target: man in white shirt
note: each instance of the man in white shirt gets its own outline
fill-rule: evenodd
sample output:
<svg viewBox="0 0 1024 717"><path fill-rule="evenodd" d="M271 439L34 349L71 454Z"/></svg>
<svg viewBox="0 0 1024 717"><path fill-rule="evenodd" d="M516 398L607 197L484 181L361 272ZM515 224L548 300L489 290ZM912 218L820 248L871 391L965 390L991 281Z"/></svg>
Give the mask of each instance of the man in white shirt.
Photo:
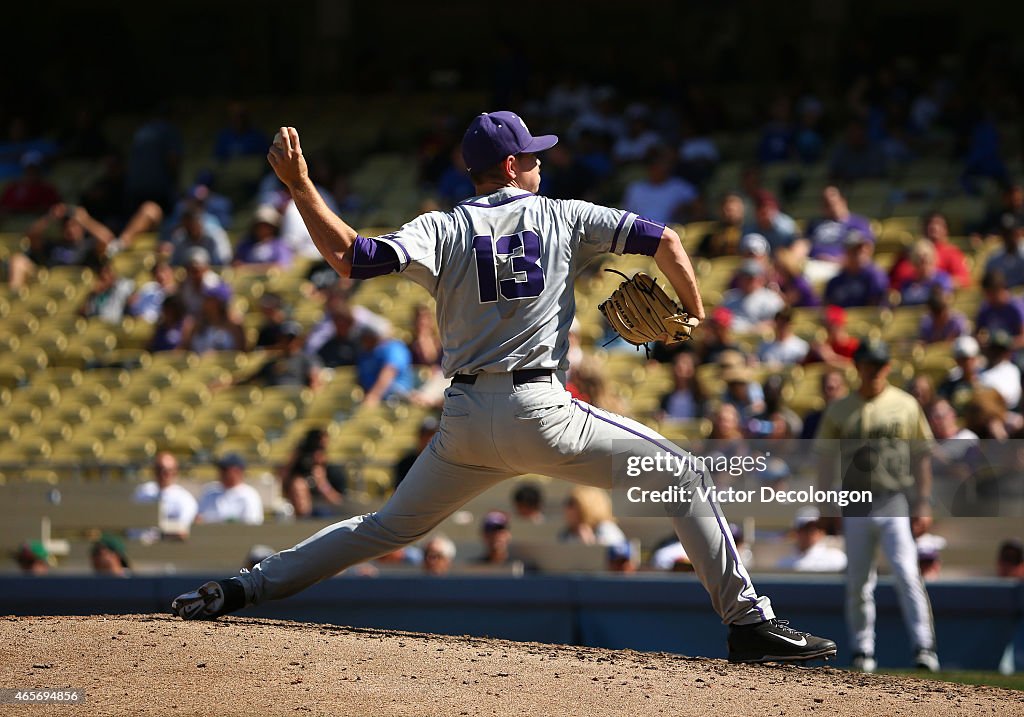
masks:
<svg viewBox="0 0 1024 717"><path fill-rule="evenodd" d="M978 380L981 385L994 389L1001 395L1009 409L1014 410L1020 401L1022 393L1021 370L1011 361L1013 344L1013 339L1007 332L999 330L993 333L986 351L989 359L989 368L979 374Z"/></svg>
<svg viewBox="0 0 1024 717"><path fill-rule="evenodd" d="M646 164L648 177L630 183L626 189L623 201L624 207L628 210L653 221L664 224L680 221L689 207L698 197L698 191L686 181L671 175L675 157L663 148L655 148L650 152Z"/></svg>
<svg viewBox="0 0 1024 717"><path fill-rule="evenodd" d="M736 280L736 288L728 290L723 296L720 306L727 308L732 312L733 319L732 328L739 333L759 331L768 327L768 321L784 308L785 302L778 293L765 287L765 269L756 259L747 259L740 266Z"/></svg>
<svg viewBox="0 0 1024 717"><path fill-rule="evenodd" d="M223 522L236 522L254 525L263 524L263 508L262 501L256 489L245 483L245 462L237 453L228 453L219 460L220 480L209 484L205 489L199 501L199 511L196 522L214 523Z"/></svg>
<svg viewBox="0 0 1024 717"><path fill-rule="evenodd" d="M801 363L807 356L809 349L808 342L796 335L792 329L792 312L788 307L779 311L774 317L775 329L775 336L773 341L764 343L759 349L758 356L760 362L770 366L781 366Z"/></svg>
<svg viewBox="0 0 1024 717"><path fill-rule="evenodd" d="M133 501L137 503L147 503L158 502L159 528L164 535L186 536L198 512L197 501L189 491L177 483L179 475L179 466L177 460L171 453L164 451L156 455L153 466L154 479L138 486L133 496Z"/></svg>
<svg viewBox="0 0 1024 717"><path fill-rule="evenodd" d="M793 553L781 559L778 564L779 569L801 572L841 572L846 569L847 559L843 551L827 544L824 540L826 534L820 523L820 513L815 507L809 506L799 510L794 522L795 540L795 549Z"/></svg>

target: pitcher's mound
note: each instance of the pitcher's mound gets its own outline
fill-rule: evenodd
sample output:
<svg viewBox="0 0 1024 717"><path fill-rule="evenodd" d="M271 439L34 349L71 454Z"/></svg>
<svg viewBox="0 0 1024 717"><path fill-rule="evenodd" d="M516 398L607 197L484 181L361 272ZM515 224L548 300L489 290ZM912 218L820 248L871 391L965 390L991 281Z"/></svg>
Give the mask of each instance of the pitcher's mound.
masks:
<svg viewBox="0 0 1024 717"><path fill-rule="evenodd" d="M674 715L713 717L733 715L971 715L1024 715L1021 693L986 687L963 686L908 678L861 675L829 668L734 666L722 661L656 654L381 631L231 617L210 623L186 623L163 615L74 617L0 618L0 688L84 688L86 706L0 707L0 714L121 715L332 715L357 716L494 715L498 717L552 715Z"/></svg>

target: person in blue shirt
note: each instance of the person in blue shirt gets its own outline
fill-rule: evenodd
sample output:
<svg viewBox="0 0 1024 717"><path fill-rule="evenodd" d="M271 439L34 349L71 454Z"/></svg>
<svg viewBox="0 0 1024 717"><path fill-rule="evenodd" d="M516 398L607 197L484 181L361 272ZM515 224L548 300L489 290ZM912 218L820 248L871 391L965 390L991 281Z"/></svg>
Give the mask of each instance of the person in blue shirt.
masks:
<svg viewBox="0 0 1024 717"><path fill-rule="evenodd" d="M407 346L399 340L389 337L386 327L370 324L363 328L360 334L360 350L356 362L358 382L365 392L364 403L370 407L376 406L383 400L393 396L400 396L410 391L414 383L411 354Z"/></svg>

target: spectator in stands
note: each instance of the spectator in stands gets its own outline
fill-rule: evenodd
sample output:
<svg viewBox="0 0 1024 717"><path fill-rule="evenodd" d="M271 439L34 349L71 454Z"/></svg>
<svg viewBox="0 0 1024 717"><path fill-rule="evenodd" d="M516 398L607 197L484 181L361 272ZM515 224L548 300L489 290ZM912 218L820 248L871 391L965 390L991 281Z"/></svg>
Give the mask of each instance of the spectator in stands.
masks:
<svg viewBox="0 0 1024 717"><path fill-rule="evenodd" d="M939 287L933 287L927 301L928 312L922 318L920 324L919 339L922 343L927 344L952 341L961 336L969 334L969 327L967 319L962 313L952 308L950 301L950 295Z"/></svg>
<svg viewBox="0 0 1024 717"><path fill-rule="evenodd" d="M412 336L408 346L412 359L413 365L435 367L440 365L442 354L442 347L436 320L433 314L425 304L419 304L414 309L412 325Z"/></svg>
<svg viewBox="0 0 1024 717"><path fill-rule="evenodd" d="M184 303L178 295L167 296L161 305L159 317L154 327L153 333L147 346L147 350L153 353L181 349L185 321L187 314Z"/></svg>
<svg viewBox="0 0 1024 717"><path fill-rule="evenodd" d="M686 181L672 175L674 158L670 150L658 146L650 151L645 161L646 167L646 177L632 182L627 186L623 200L623 204L626 209L653 221L665 224L686 220L688 211L698 197L696 189Z"/></svg>
<svg viewBox="0 0 1024 717"><path fill-rule="evenodd" d="M820 125L823 112L822 102L812 97L804 97L798 104L798 125L795 136L795 145L798 156L801 161L807 164L817 163L823 155L825 144Z"/></svg>
<svg viewBox="0 0 1024 717"><path fill-rule="evenodd" d="M762 127L757 149L757 161L763 165L779 162L789 161L795 158L794 143L794 128L791 117L791 105L788 97L779 96L771 104L769 110L770 115L767 123Z"/></svg>
<svg viewBox="0 0 1024 717"><path fill-rule="evenodd" d="M963 254L959 248L949 240L949 231L946 216L939 212L928 212L923 220L924 239L933 245L936 255L936 263L937 269L947 273L952 279L955 286L959 288L968 286L973 282ZM906 283L912 281L917 273L911 257L906 253L898 259L890 270L889 274L891 287L898 290Z"/></svg>
<svg viewBox="0 0 1024 717"><path fill-rule="evenodd" d="M823 216L812 221L807 228L807 237L811 243L810 256L819 261L842 262L844 255L844 242L850 231L858 231L873 242L874 238L869 220L865 217L851 213L847 200L838 187L830 184L822 191Z"/></svg>
<svg viewBox="0 0 1024 717"><path fill-rule="evenodd" d="M629 574L635 573L637 568L632 544L628 541L622 543L609 546L607 552L607 567L610 572Z"/></svg>
<svg viewBox="0 0 1024 717"><path fill-rule="evenodd" d="M1024 226L1024 185L1016 183L1008 186L1003 190L1000 206L988 214L982 219L978 228L980 233L986 235L1000 235L1004 227L1009 224Z"/></svg>
<svg viewBox="0 0 1024 717"><path fill-rule="evenodd" d="M259 298L259 310L263 318L258 330L256 345L257 349L274 347L281 341L281 328L289 318L289 312L283 298L275 292L266 292Z"/></svg>
<svg viewBox="0 0 1024 717"><path fill-rule="evenodd" d="M614 387L612 382L608 380L601 366L592 357L585 357L570 373L566 388L573 397L610 412L622 414L626 412L626 407Z"/></svg>
<svg viewBox="0 0 1024 717"><path fill-rule="evenodd" d="M927 374L919 373L913 376L908 380L905 388L906 392L915 398L922 408L925 408L933 402L935 398L935 389L931 380Z"/></svg>
<svg viewBox="0 0 1024 717"><path fill-rule="evenodd" d="M111 577L130 577L130 564L125 546L122 540L114 535L105 533L91 545L90 556L94 574L98 576Z"/></svg>
<svg viewBox="0 0 1024 717"><path fill-rule="evenodd" d="M937 252L933 244L926 240L922 239L915 242L910 252L910 261L914 270L912 276L900 287L901 305L906 306L913 306L927 303L933 291L951 295L954 289L953 281L947 273L938 268Z"/></svg>
<svg viewBox="0 0 1024 717"><path fill-rule="evenodd" d="M653 149L658 148L661 143L661 139L657 133L651 129L647 108L642 106L634 106L627 109L626 116L627 123L625 132L615 142L612 149L612 156L614 161L619 164L627 164L643 161Z"/></svg>
<svg viewBox="0 0 1024 717"><path fill-rule="evenodd" d="M158 106L150 118L135 132L128 157L126 184L130 205L137 206L147 200L154 201L166 211L172 206L175 196L184 149L180 131L171 121L169 108L165 103Z"/></svg>
<svg viewBox="0 0 1024 717"><path fill-rule="evenodd" d="M80 204L99 221L112 229L115 233L123 228L135 207L128 207L125 198L125 164L123 159L118 153L110 153L99 161L101 168L100 173L80 193Z"/></svg>
<svg viewBox="0 0 1024 717"><path fill-rule="evenodd" d="M792 310L787 307L782 309L774 317L774 337L772 341L762 343L758 351L758 361L769 366L778 367L802 363L808 354L810 348L809 343L794 333L792 323L793 319Z"/></svg>
<svg viewBox="0 0 1024 717"><path fill-rule="evenodd" d="M237 522L254 525L263 524L263 505L261 497L255 488L245 483L246 462L238 453L228 453L220 458L217 464L220 474L219 481L207 484L198 502L197 523Z"/></svg>
<svg viewBox="0 0 1024 717"><path fill-rule="evenodd" d="M349 300L352 288L340 283L335 283L330 288L317 294L324 297L325 306L323 318L310 330L304 350L307 354L317 354L328 341L338 335L355 343L364 325L375 321L387 321L363 306L351 304ZM329 269L331 274L337 279L338 275L333 269Z"/></svg>
<svg viewBox="0 0 1024 717"><path fill-rule="evenodd" d="M532 481L524 481L516 485L512 497L512 501L516 516L523 521L536 525L542 524L547 521L543 511L543 493L540 486Z"/></svg>
<svg viewBox="0 0 1024 717"><path fill-rule="evenodd" d="M613 519L611 500L605 490L589 486L574 486L565 502L563 512L565 527L559 535L559 541L566 542L608 546L625 542L626 537Z"/></svg>
<svg viewBox="0 0 1024 717"><path fill-rule="evenodd" d="M37 540L23 541L11 555L14 560L18 565L24 575L29 576L40 576L48 574L52 561L51 555L41 540Z"/></svg>
<svg viewBox="0 0 1024 717"><path fill-rule="evenodd" d="M737 288L726 291L719 306L730 310L732 317L732 328L740 333L761 332L768 328L768 322L785 306L782 297L776 292L765 286L766 274L764 267L757 260L747 259L740 266L737 277Z"/></svg>
<svg viewBox="0 0 1024 717"><path fill-rule="evenodd" d="M463 200L475 195L475 188L469 176L459 144L454 144L450 150L450 161L445 169L438 178L436 187L437 193L444 207L451 207Z"/></svg>
<svg viewBox="0 0 1024 717"><path fill-rule="evenodd" d="M886 176L885 155L881 148L869 138L865 124L860 119L854 119L847 125L845 137L835 148L829 163L829 176L834 181L855 181L860 179L877 178Z"/></svg>
<svg viewBox="0 0 1024 717"><path fill-rule="evenodd" d="M303 335L301 325L290 319L282 325L279 343L271 350L271 354L259 369L248 377L234 383L238 385L257 384L264 386L286 386L318 388L320 381L320 365L316 358L303 352Z"/></svg>
<svg viewBox="0 0 1024 717"><path fill-rule="evenodd" d="M750 368L742 363L738 362L722 365L721 378L725 385L725 389L721 397L722 401L735 407L739 414L742 425L765 410L764 392L762 386L756 381Z"/></svg>
<svg viewBox="0 0 1024 717"><path fill-rule="evenodd" d="M13 290L23 287L38 267L49 268L60 266L82 266L96 269L105 255L107 247L114 238L113 233L105 226L92 218L84 208L55 203L44 216L34 222L27 231L29 248L26 254L12 254L9 264L9 285ZM50 231L59 223L59 234Z"/></svg>
<svg viewBox="0 0 1024 717"><path fill-rule="evenodd" d="M510 562L509 545L511 538L508 515L502 511L492 510L484 516L481 526L481 535L484 547L484 553L475 561L479 564L504 566Z"/></svg>
<svg viewBox="0 0 1024 717"><path fill-rule="evenodd" d="M1007 409L1006 403L1000 392L992 388L979 385L971 394L962 411L965 426L981 439L993 439L1001 441L1008 439L1010 435L1010 429L1016 427L1010 425L1011 415Z"/></svg>
<svg viewBox="0 0 1024 717"><path fill-rule="evenodd" d="M941 552L948 542L940 536L928 533L915 538L918 560L918 565L922 578L926 581L932 581L938 578L941 572L942 563Z"/></svg>
<svg viewBox="0 0 1024 717"><path fill-rule="evenodd" d="M432 416L427 416L422 421L419 428L417 446L408 452L395 464L393 476L393 486L395 490L408 473L418 457L429 445L434 436L438 432L439 424L438 419Z"/></svg>
<svg viewBox="0 0 1024 717"><path fill-rule="evenodd" d="M967 428L961 428L957 422L957 414L950 402L942 398L938 398L926 407L926 416L935 438L941 445L949 441L965 442L976 442L978 438L977 434Z"/></svg>
<svg viewBox="0 0 1024 717"><path fill-rule="evenodd" d="M242 567L245 570L251 571L255 566L278 551L265 544L256 544L251 546L243 562Z"/></svg>
<svg viewBox="0 0 1024 717"><path fill-rule="evenodd" d="M723 402L713 411L710 418L712 427L708 438L718 441L738 441L743 439L744 435L741 426L741 418L738 409L731 403Z"/></svg>
<svg viewBox="0 0 1024 717"><path fill-rule="evenodd" d="M696 361L693 352L680 352L674 357L672 365L673 382L673 388L663 396L660 402L659 420L686 420L701 417L704 399L700 385L696 378Z"/></svg>
<svg viewBox="0 0 1024 717"><path fill-rule="evenodd" d="M233 316L229 308L231 289L227 284L222 283L206 289L201 311L197 316L187 316L183 327L181 348L201 354L213 351L246 351L245 333L241 322Z"/></svg>
<svg viewBox="0 0 1024 717"><path fill-rule="evenodd" d="M951 352L957 366L951 370L950 375L937 387L937 396L950 402L959 414L964 407L970 399L972 394L980 385L978 381L980 347L977 340L971 336L961 336L954 340Z"/></svg>
<svg viewBox="0 0 1024 717"><path fill-rule="evenodd" d="M253 126L251 119L244 105L233 101L228 108L228 124L218 132L213 151L214 157L223 162L227 162L236 157L261 157L265 155L270 142L266 134Z"/></svg>
<svg viewBox="0 0 1024 717"><path fill-rule="evenodd" d="M85 318L98 318L106 323L119 326L125 315L128 301L134 290L134 280L118 276L112 262L104 258L97 267L93 286L79 310L79 315Z"/></svg>
<svg viewBox="0 0 1024 717"><path fill-rule="evenodd" d="M592 192L597 180L591 169L582 162L578 154L569 145L558 143L544 154L544 173L540 191L541 195L556 199L570 199L587 197ZM471 184L470 195L474 191ZM457 153L461 159L461 150Z"/></svg>
<svg viewBox="0 0 1024 717"><path fill-rule="evenodd" d="M777 565L778 569L802 572L841 572L846 569L847 559L843 551L828 544L818 508L806 507L798 510L793 527L794 551L780 560Z"/></svg>
<svg viewBox="0 0 1024 717"><path fill-rule="evenodd" d="M0 196L0 216L7 214L36 214L44 212L50 207L61 202L60 194L54 186L45 180L42 173L43 155L37 151L28 151L21 157L22 176L10 182Z"/></svg>
<svg viewBox="0 0 1024 717"><path fill-rule="evenodd" d="M773 252L779 249L793 246L798 241L798 230L794 221L791 217L781 211L778 201L774 194L766 190L758 190L753 196L754 210L753 217L749 219L744 227L744 233L759 233L767 239Z"/></svg>
<svg viewBox="0 0 1024 717"><path fill-rule="evenodd" d="M280 233L293 256L317 260L321 260L322 256L316 247L294 202L289 196L282 214ZM332 195L324 188L317 183L316 189L332 212L337 214L339 210L338 204Z"/></svg>
<svg viewBox="0 0 1024 717"><path fill-rule="evenodd" d="M824 297L825 303L843 308L865 306L887 306L888 279L882 270L872 261L873 245L869 238L857 231L851 231L844 240L845 254L840 272L827 282Z"/></svg>
<svg viewBox="0 0 1024 717"><path fill-rule="evenodd" d="M678 151L680 176L695 186L704 188L715 171L720 160L720 153L710 133L701 131L696 122L689 118L684 117L680 124L680 143Z"/></svg>
<svg viewBox="0 0 1024 717"><path fill-rule="evenodd" d="M798 252L781 248L772 255L772 264L770 275L774 281L787 306L794 308L820 307L821 302L811 283L803 273L802 261Z"/></svg>
<svg viewBox="0 0 1024 717"><path fill-rule="evenodd" d="M199 248L204 249L209 257L208 264L215 266L223 266L231 261L230 253L225 254L223 248L228 239L222 228L215 228L202 221L202 214L198 208L190 208L182 216L180 225L171 233L169 242L162 245L161 250L173 266L185 266L188 262L193 250Z"/></svg>
<svg viewBox="0 0 1024 717"><path fill-rule="evenodd" d="M717 362L721 354L726 351L737 351L741 348L733 339L732 334L733 312L720 305L711 311L705 326L704 336L700 348L701 363L713 363Z"/></svg>
<svg viewBox="0 0 1024 717"><path fill-rule="evenodd" d="M274 266L284 268L290 266L293 258L290 249L285 242L278 234L280 223L280 213L272 207L264 205L256 209L249 234L238 245L233 263L233 267L262 272Z"/></svg>
<svg viewBox="0 0 1024 717"><path fill-rule="evenodd" d="M352 311L347 303L337 303L330 308L328 315L334 327L334 335L320 347L316 354L322 365L326 367L351 366L356 365L359 352L359 344L353 337L355 323Z"/></svg>
<svg viewBox="0 0 1024 717"><path fill-rule="evenodd" d="M1022 391L1021 378L1021 370L1012 360L1014 339L1004 331L999 330L991 334L986 349L986 354L988 361L988 368L980 373L978 377L979 384L997 390L1003 398L1008 409L1014 410L1020 401Z"/></svg>
<svg viewBox="0 0 1024 717"><path fill-rule="evenodd" d="M787 385L785 377L781 374L772 374L765 379L762 389L764 408L750 420L746 422L745 430L748 435L755 438L761 438L784 439L799 436L802 430L803 422L796 413L785 405L784 391Z"/></svg>
<svg viewBox="0 0 1024 717"><path fill-rule="evenodd" d="M231 258L231 244L225 231L231 227L233 216L232 204L229 199L212 191L213 176L205 171L200 173L195 184L167 212L158 202L147 200L138 205L124 227L119 237L121 246L130 247L139 234L157 231L161 244L168 244L173 241L175 232L180 229L186 217L190 213L196 217L204 232L216 242L218 256Z"/></svg>
<svg viewBox="0 0 1024 717"><path fill-rule="evenodd" d="M766 286L774 290L778 287L773 284L774 274L774 268L770 259L771 249L766 238L756 233L750 233L743 236L740 241L738 254L743 259L756 261L764 270ZM739 285L739 272L730 279L729 289L736 289Z"/></svg>
<svg viewBox="0 0 1024 717"><path fill-rule="evenodd" d="M971 194L980 194L976 178L990 178L1003 187L1009 182L1009 173L1001 153L999 131L994 114L978 105L974 105L969 109L970 121L963 124L968 130L965 137L967 146L963 172L960 177L961 184Z"/></svg>
<svg viewBox="0 0 1024 717"><path fill-rule="evenodd" d="M153 479L138 486L133 495L133 502L143 504L157 502L160 528L164 534L179 537L187 535L198 511L198 503L189 491L178 484L179 472L179 464L174 455L166 451L161 451L155 456L153 464Z"/></svg>
<svg viewBox="0 0 1024 717"><path fill-rule="evenodd" d="M1012 287L1024 285L1024 240L1024 225L1017 222L1013 217L1006 215L1006 220L1001 227L1000 236L1002 240L1002 247L991 254L985 265L985 275L997 270L1003 273L1007 286Z"/></svg>
<svg viewBox="0 0 1024 717"><path fill-rule="evenodd" d="M822 416L829 405L835 401L846 396L848 392L848 386L844 374L838 369L828 369L820 376L820 392L824 404L822 409L809 412L803 419L803 427L800 435L801 439L813 439L816 435Z"/></svg>
<svg viewBox="0 0 1024 717"><path fill-rule="evenodd" d="M359 348L356 361L358 382L365 392L363 404L368 407L372 407L393 396L401 397L408 393L413 387L412 357L408 347L402 342L389 336L391 328L382 322L377 321L363 327L359 336Z"/></svg>
<svg viewBox="0 0 1024 717"><path fill-rule="evenodd" d="M729 256L738 254L745 220L745 207L742 196L735 192L729 192L722 197L719 208L719 217L716 224L711 231L702 237L696 254L708 258L716 258L722 256Z"/></svg>
<svg viewBox="0 0 1024 717"><path fill-rule="evenodd" d="M307 432L280 471L283 495L294 506L296 517L317 517L335 514L334 508L343 504L348 479L343 466L328 462L328 434L324 429L314 428ZM300 506L309 509L300 510Z"/></svg>
<svg viewBox="0 0 1024 717"><path fill-rule="evenodd" d="M127 309L130 315L140 318L148 323L155 324L160 320L161 308L165 300L176 293L178 289L178 284L173 269L166 261L158 260L151 270L152 280L143 284L129 297Z"/></svg>
<svg viewBox="0 0 1024 717"><path fill-rule="evenodd" d="M852 358L854 353L859 345L859 339L850 335L846 328L847 318L845 310L841 307L835 306L827 306L824 310L823 315L826 331L826 340L823 342L816 339L812 342L811 350L807 359L809 364L820 360L833 367L842 368L852 365Z"/></svg>
<svg viewBox="0 0 1024 717"><path fill-rule="evenodd" d="M1004 274L999 269L992 269L985 274L982 281L982 287L985 297L975 321L975 335L991 335L1001 330L1012 337L1016 346L1024 345L1024 301L1011 295Z"/></svg>
<svg viewBox="0 0 1024 717"><path fill-rule="evenodd" d="M446 575L450 572L452 564L456 556L456 546L450 539L442 535L435 535L426 542L423 548L423 569L430 576L441 576Z"/></svg>
<svg viewBox="0 0 1024 717"><path fill-rule="evenodd" d="M1018 539L1007 539L1000 544L997 552L996 565L996 574L1000 577L1024 580L1024 543Z"/></svg>

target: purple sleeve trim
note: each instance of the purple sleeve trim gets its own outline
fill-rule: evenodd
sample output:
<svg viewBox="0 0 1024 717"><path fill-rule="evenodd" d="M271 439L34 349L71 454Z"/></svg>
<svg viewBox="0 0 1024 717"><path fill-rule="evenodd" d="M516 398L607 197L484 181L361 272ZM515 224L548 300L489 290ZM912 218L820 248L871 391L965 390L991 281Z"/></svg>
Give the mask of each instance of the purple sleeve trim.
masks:
<svg viewBox="0 0 1024 717"><path fill-rule="evenodd" d="M629 214L629 211L624 211L619 221L613 236L610 252L615 253L620 233L623 226Z"/></svg>
<svg viewBox="0 0 1024 717"><path fill-rule="evenodd" d="M353 248L351 278L356 279L366 279L398 271L400 267L399 259L393 247L384 242L357 235Z"/></svg>
<svg viewBox="0 0 1024 717"><path fill-rule="evenodd" d="M633 223L625 239L623 254L635 254L653 256L656 252L666 226L638 216Z"/></svg>

